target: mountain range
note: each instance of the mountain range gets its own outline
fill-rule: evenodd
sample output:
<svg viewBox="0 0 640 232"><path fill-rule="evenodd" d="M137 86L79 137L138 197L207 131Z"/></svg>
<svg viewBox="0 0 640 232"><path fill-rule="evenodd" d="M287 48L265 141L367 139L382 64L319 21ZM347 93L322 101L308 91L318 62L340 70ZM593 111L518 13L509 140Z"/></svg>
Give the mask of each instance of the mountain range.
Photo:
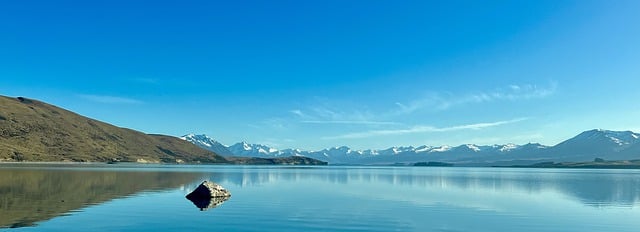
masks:
<svg viewBox="0 0 640 232"><path fill-rule="evenodd" d="M213 150L205 144L194 144L172 136L153 134L146 134L142 132L116 126L80 115L62 108L39 101L22 97L13 98L0 95L0 162L31 162L35 161L48 162L111 162L166 163L210 163L233 164L295 164L314 165L327 163L309 158L296 156L271 158L267 157L234 157L229 153L223 150ZM202 149L203 145L209 149Z"/></svg>
<svg viewBox="0 0 640 232"><path fill-rule="evenodd" d="M345 146L329 148L316 151L309 151L297 149L288 149L280 150L265 145L242 142L227 146L205 135L190 134L181 137L182 139L219 154L227 155L265 158L273 157L303 156L328 162L332 164L362 164L366 165L381 164L411 163L432 161L456 163L458 165L524 164L552 161L560 162L580 162L591 161L597 158L609 160L627 160L640 159L640 134L629 131L614 131L598 129L583 132L554 146L548 146L537 143L519 144L485 145L465 144L457 146L423 146L393 147L377 150L373 149L361 150L355 150Z"/></svg>
<svg viewBox="0 0 640 232"><path fill-rule="evenodd" d="M0 161L28 161L129 162L178 163L274 164L366 164L386 164L426 162L432 161L454 163L458 165L480 166L485 165L525 165L540 162L585 162L600 158L606 160L640 160L640 134L629 131L615 131L596 129L583 132L554 146L547 146L535 143L519 145L509 144L484 146L472 144L465 144L457 146L423 146L392 147L385 149L356 150L345 146L312 151L296 149L279 150L265 145L242 142L230 146L226 146L205 135L187 135L180 138L163 135L149 134L116 126L80 115L64 109L39 101L22 97L15 98L0 96Z"/></svg>

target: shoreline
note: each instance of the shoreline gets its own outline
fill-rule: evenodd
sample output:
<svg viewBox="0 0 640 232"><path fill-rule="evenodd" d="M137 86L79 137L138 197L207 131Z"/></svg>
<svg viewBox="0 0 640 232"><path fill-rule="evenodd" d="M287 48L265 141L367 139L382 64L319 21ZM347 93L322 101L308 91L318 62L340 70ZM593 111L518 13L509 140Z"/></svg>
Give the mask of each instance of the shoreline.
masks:
<svg viewBox="0 0 640 232"><path fill-rule="evenodd" d="M106 162L75 162L55 161L51 162L43 161L24 161L20 162L10 161L0 161L0 167L9 165L13 166L44 165L42 166L51 165L70 166L74 165L81 166L121 167L128 166L135 166L139 167L148 166L195 166L199 165L216 166L275 166L279 167L302 166L360 167L394 167L417 168L518 168L533 169L537 168L544 169L640 169L640 160L634 160L632 161L608 161L604 163L586 162L562 162L558 163L550 162L539 163L528 165L489 165L465 166L452 164L451 166L432 166L385 164L377 164L373 165L361 164L328 164L324 165L302 164L291 164L287 163L279 164L253 164L231 163L159 163L137 162L118 162L114 163Z"/></svg>

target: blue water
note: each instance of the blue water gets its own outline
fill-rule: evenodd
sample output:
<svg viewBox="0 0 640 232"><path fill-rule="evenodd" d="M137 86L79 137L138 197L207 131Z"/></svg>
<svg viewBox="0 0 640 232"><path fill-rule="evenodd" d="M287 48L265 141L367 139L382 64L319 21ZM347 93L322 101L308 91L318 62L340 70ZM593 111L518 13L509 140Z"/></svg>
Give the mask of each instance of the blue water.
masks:
<svg viewBox="0 0 640 232"><path fill-rule="evenodd" d="M16 178L27 176L25 180L0 183L0 216L20 212L40 213L40 218L4 220L2 227L20 227L6 230L17 231L176 231L195 230L218 231L582 231L638 231L640 224L640 170L538 169L402 167L331 167L235 166L108 166L79 165L75 166L0 167L0 175ZM202 211L184 197L202 181L207 179L217 182L231 191L232 197L217 207ZM54 199L45 204L65 205L76 199L81 206L61 212L43 212L43 206L30 206L31 199L19 205L6 203L11 199L26 198L35 190L46 191L53 186L62 186ZM76 194L66 199L64 191L75 188L94 195L87 197ZM79 187L83 181L92 181L87 189L97 189L101 184L109 186L100 193ZM5 187L32 181L34 186ZM142 180L146 184L136 184L135 178ZM157 180L166 180L161 184L152 184ZM61 181L50 185L45 182Z"/></svg>

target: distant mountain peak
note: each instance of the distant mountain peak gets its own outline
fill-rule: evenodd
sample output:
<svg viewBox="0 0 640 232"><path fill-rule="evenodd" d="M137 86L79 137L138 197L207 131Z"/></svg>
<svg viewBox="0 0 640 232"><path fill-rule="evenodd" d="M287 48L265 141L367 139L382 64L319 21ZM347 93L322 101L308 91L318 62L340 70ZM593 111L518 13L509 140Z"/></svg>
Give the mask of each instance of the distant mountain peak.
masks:
<svg viewBox="0 0 640 232"><path fill-rule="evenodd" d="M576 136L569 140L585 140L594 141L603 140L607 140L622 146L623 145L633 144L639 141L640 137L640 134L629 131L615 131L600 129L593 129L591 130L585 131Z"/></svg>
<svg viewBox="0 0 640 232"><path fill-rule="evenodd" d="M432 148L429 152L444 152L450 150L451 150L452 147L451 147L447 145L445 145L441 146Z"/></svg>
<svg viewBox="0 0 640 232"><path fill-rule="evenodd" d="M518 148L521 147L517 145L512 143L508 143L510 144L506 144L500 147L499 150L502 152L507 152Z"/></svg>
<svg viewBox="0 0 640 232"><path fill-rule="evenodd" d="M591 160L595 157L613 157L617 154L626 155L633 158L635 154L640 154L635 150L640 150L640 134L629 131L615 131L600 129L593 129L581 133L555 146L548 146L537 143L530 143L519 145L512 143L488 145L464 144L453 147L448 145L436 146L423 145L419 146L394 146L384 149L376 149L356 150L346 146L337 146L314 151L297 149L290 149L278 150L267 145L253 144L243 141L227 147L218 143L213 139L205 135L190 134L182 137L202 147L208 144L220 144L215 147L229 151L226 155L272 158L270 157L295 156L304 156L336 164L382 164L420 162L427 161L482 162L503 161L507 159L535 160L546 159L580 159ZM215 152L220 154L220 150ZM618 153L623 151L627 153Z"/></svg>
<svg viewBox="0 0 640 232"><path fill-rule="evenodd" d="M477 145L471 144L465 144L464 146L471 150L476 151L474 152L479 152L481 150Z"/></svg>
<svg viewBox="0 0 640 232"><path fill-rule="evenodd" d="M228 150L226 145L223 144L208 136L204 134L197 134L191 133L180 137L180 139L185 140L194 144L202 148L212 151L217 154L224 156L231 156L234 154Z"/></svg>
<svg viewBox="0 0 640 232"><path fill-rule="evenodd" d="M180 137L179 138L193 143L197 145L201 145L205 147L211 147L220 142L218 142L212 138L204 134L199 134L199 135L191 133Z"/></svg>

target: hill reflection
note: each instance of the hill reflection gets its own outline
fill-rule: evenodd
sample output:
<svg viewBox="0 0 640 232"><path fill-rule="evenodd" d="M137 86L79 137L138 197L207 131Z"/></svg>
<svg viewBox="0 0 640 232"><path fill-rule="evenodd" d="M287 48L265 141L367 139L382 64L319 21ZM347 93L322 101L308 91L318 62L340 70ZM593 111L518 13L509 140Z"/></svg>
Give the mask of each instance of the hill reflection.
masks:
<svg viewBox="0 0 640 232"><path fill-rule="evenodd" d="M349 167L211 166L202 165L186 166L175 165L152 168L81 168L56 169L28 168L0 168L0 227L17 227L30 226L37 222L68 214L90 205L100 204L113 199L126 197L144 191L159 191L179 188L185 191L185 195L205 179L213 181L238 194L237 198L229 200L229 206L237 205L249 195L242 193L260 191L259 186L268 185L276 187L307 184L341 189L362 188L363 197L375 198L374 194L393 195L402 198L409 196L421 197L420 193L435 192L447 197L452 193L468 192L478 199L483 199L481 194L504 193L517 193L523 196L542 196L550 192L557 193L566 198L592 207L626 207L637 206L640 199L640 170L522 169L496 168L433 168L399 167ZM213 199L210 201L192 202L199 209L209 209L217 206L228 199ZM410 190L412 194L406 194L404 190ZM371 191L388 191L384 193L371 192ZM316 185L327 182L331 185ZM180 202L185 199L180 195Z"/></svg>
<svg viewBox="0 0 640 232"><path fill-rule="evenodd" d="M175 188L198 179L203 174L193 173L186 173L139 171L114 171L106 169L102 170L46 170L24 169L0 169L0 228L7 227L17 227L32 226L36 222L50 219L87 206L102 203L117 198L122 198L143 191L157 191L171 188Z"/></svg>
<svg viewBox="0 0 640 232"><path fill-rule="evenodd" d="M248 168L231 172L217 172L209 177L215 182L224 183L229 183L242 187L266 184L274 182L295 182L312 181L329 182L335 184L353 184L366 183L385 184L391 186L408 186L447 190L452 188L466 190L482 190L498 192L523 192L529 194L536 194L547 191L554 191L574 199L586 205L599 207L614 206L632 206L640 201L640 172L633 170L580 170L558 169L522 169L492 168L357 168L353 169L335 168L301 169L292 168L284 169L262 169Z"/></svg>

